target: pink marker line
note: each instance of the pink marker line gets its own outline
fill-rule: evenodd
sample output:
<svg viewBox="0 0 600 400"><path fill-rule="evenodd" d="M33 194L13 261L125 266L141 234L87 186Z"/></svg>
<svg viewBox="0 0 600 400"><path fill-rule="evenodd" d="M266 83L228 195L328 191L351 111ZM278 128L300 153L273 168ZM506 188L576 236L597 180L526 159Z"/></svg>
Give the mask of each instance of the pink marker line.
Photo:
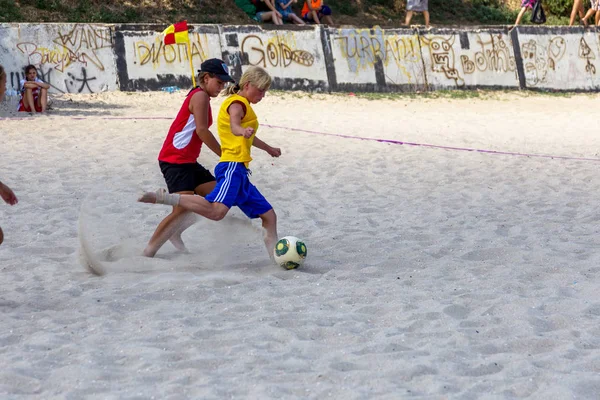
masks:
<svg viewBox="0 0 600 400"><path fill-rule="evenodd" d="M499 151L486 149L469 148L448 146L392 140L388 139L368 138L356 136L330 133L267 124L260 124L263 126L274 128L320 135L350 139L372 141L401 145L423 147L428 148L459 151L475 152L489 154L540 158L559 159L564 160L579 161L600 162L600 159L596 158L576 157L539 154ZM101 117L101 119L108 120L171 120L171 117ZM5 117L0 120L28 120L31 118L11 117ZM74 120L80 120L89 119L89 117L70 117Z"/></svg>
<svg viewBox="0 0 600 400"><path fill-rule="evenodd" d="M415 146L438 149L460 151L477 152L490 154L516 156L531 157L557 159L583 161L600 162L600 159L595 158L575 157L525 153L498 151L494 150L445 146L421 143L407 142L387 139L367 138L356 136L328 133L295 128L294 128L265 124L260 125L272 128L282 129L326 136L330 136L351 139L373 141L400 145Z"/></svg>

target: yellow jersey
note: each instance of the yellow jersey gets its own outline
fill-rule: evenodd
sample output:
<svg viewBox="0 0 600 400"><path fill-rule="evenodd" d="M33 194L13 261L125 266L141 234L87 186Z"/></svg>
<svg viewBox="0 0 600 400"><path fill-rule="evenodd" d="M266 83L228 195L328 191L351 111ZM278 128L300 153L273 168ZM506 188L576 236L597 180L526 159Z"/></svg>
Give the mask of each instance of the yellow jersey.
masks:
<svg viewBox="0 0 600 400"><path fill-rule="evenodd" d="M221 153L220 162L243 162L247 168L252 159L251 154L251 149L253 141L259 126L258 119L249 102L246 98L237 94L233 94L226 99L222 104L219 111L217 122L217 126L221 147ZM237 136L232 133L230 122L229 107L235 102L241 102L245 107L245 114L241 121L242 128L253 127L254 133L249 139L242 136Z"/></svg>

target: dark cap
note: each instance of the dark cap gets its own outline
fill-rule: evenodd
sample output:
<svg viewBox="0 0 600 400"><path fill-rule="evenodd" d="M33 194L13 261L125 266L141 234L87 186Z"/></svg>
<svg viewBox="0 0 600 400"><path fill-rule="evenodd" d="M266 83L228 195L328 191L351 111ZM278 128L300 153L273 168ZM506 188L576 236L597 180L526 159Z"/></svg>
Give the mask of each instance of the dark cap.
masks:
<svg viewBox="0 0 600 400"><path fill-rule="evenodd" d="M229 74L228 68L226 64L220 59L213 58L205 61L201 64L200 72L206 72L214 74L218 78L226 82L234 82L234 81Z"/></svg>

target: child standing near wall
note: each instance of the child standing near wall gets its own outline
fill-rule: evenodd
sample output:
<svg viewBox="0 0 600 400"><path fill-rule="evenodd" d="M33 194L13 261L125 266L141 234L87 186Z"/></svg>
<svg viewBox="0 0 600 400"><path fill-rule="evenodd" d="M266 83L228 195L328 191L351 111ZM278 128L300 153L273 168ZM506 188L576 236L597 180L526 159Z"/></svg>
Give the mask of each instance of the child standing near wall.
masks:
<svg viewBox="0 0 600 400"><path fill-rule="evenodd" d="M218 117L218 131L221 142L221 158L215 169L217 181L215 189L204 198L198 196L182 194L167 194L161 190L145 193L137 200L146 203L165 204L184 208L216 221L223 219L231 207L237 206L250 218L261 218L265 233L263 238L269 257L273 260L273 252L277 239L277 218L272 206L249 180L250 172L248 166L252 159L251 154L252 146L263 150L273 157L280 157L281 149L270 146L255 136L259 125L257 117L251 105L260 102L271 85L271 78L265 70L259 67L249 67L242 76L239 84L227 88L225 92L229 97L222 103Z"/></svg>
<svg viewBox="0 0 600 400"><path fill-rule="evenodd" d="M298 17L292 9L291 4L297 2L297 0L275 0L276 6L277 11L282 15L282 19L285 23L285 21L291 21L296 24L301 25L305 25L304 21Z"/></svg>
<svg viewBox="0 0 600 400"><path fill-rule="evenodd" d="M20 81L20 89L21 97L19 103L18 111L23 112L46 112L48 101L48 90L51 86L44 82L37 77L37 71L34 65L29 65L24 68L26 78Z"/></svg>

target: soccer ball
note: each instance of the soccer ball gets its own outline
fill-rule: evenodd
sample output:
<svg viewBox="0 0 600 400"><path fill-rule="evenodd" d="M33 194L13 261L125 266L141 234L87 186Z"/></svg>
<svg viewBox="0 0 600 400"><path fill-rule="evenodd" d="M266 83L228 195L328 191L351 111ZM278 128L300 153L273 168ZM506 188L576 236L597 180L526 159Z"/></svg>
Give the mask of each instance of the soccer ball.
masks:
<svg viewBox="0 0 600 400"><path fill-rule="evenodd" d="M299 238L291 236L287 236L280 239L276 244L274 250L274 258L277 264L288 270L297 268L303 264L307 254L307 248L304 242Z"/></svg>

